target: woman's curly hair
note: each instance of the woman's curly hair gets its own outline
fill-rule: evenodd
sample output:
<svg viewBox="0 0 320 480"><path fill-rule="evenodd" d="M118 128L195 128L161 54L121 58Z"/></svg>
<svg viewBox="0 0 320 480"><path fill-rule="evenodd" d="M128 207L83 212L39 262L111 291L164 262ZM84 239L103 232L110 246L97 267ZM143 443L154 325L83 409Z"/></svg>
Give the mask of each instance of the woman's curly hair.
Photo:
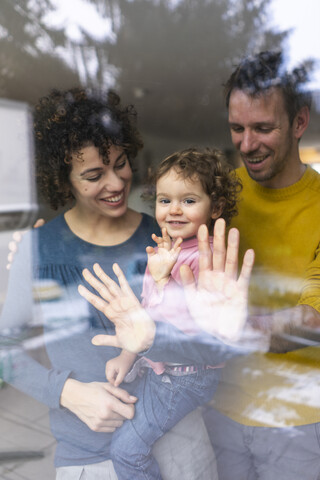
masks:
<svg viewBox="0 0 320 480"><path fill-rule="evenodd" d="M232 168L227 162L223 153L219 150L207 148L203 149L194 148L190 148L172 154L161 161L156 170L152 175L152 183L155 187L157 181L166 174L173 168L184 179L199 179L205 192L211 199L211 204L213 209L221 209L220 218L224 218L228 226L232 218L238 213L237 206L238 196L242 189L242 185L239 179L235 174ZM210 229L214 224L214 220L211 221Z"/></svg>
<svg viewBox="0 0 320 480"><path fill-rule="evenodd" d="M34 110L34 124L36 159L38 183L40 190L53 209L63 206L73 198L70 188L69 175L70 175L72 155L77 154L83 147L91 145L97 147L104 163L109 164L108 154L111 144L123 147L127 154L130 164L144 144L135 126L136 112L132 104L123 108L120 104L120 97L114 92L103 93L79 88L74 88L66 91L52 90L50 94L40 99Z"/></svg>

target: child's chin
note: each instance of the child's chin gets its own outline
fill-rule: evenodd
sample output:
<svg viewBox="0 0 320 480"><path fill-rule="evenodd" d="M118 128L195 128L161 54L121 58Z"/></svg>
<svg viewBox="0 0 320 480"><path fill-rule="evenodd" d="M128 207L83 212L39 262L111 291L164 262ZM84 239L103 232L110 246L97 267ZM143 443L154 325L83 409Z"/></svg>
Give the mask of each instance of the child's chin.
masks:
<svg viewBox="0 0 320 480"><path fill-rule="evenodd" d="M170 234L171 239L174 241L178 239L178 238L182 238L184 241L187 240L198 237L196 233L193 234L184 235L180 235L174 234L172 237Z"/></svg>
<svg viewBox="0 0 320 480"><path fill-rule="evenodd" d="M172 240L174 241L178 239L179 238L183 238L183 239L186 237L176 234L178 233L173 233L172 236L169 232L169 235L171 239Z"/></svg>

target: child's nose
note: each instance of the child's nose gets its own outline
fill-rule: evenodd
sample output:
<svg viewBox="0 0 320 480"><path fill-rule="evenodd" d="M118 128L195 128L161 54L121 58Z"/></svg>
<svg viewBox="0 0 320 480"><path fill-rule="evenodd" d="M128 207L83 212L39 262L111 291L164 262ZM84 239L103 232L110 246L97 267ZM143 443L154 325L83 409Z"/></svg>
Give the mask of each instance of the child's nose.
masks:
<svg viewBox="0 0 320 480"><path fill-rule="evenodd" d="M178 215L182 213L181 207L179 203L180 202L172 202L170 208L170 213L174 215Z"/></svg>

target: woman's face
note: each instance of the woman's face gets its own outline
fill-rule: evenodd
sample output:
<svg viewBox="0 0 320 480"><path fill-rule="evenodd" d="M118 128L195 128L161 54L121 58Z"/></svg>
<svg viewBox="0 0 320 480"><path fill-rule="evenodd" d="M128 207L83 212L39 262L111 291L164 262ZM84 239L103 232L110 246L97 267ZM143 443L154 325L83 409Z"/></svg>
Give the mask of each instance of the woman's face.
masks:
<svg viewBox="0 0 320 480"><path fill-rule="evenodd" d="M72 167L69 179L71 185L71 189L76 201L76 207L87 213L97 214L114 218L120 217L126 213L132 177L132 171L126 154L123 148L118 146L112 145L109 149L109 165L104 164L97 148L93 146L87 146L81 149L79 153L72 156Z"/></svg>

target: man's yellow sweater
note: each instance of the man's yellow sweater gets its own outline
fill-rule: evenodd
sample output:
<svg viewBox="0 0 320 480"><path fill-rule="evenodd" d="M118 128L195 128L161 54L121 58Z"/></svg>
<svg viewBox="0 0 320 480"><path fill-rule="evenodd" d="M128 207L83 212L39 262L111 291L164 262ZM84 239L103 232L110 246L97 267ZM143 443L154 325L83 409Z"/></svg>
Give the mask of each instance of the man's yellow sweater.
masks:
<svg viewBox="0 0 320 480"><path fill-rule="evenodd" d="M240 229L241 239L241 255L247 248L254 248L256 255L255 265L250 288L250 307L252 313L268 313L301 304L308 304L320 312L320 175L308 166L302 178L292 186L280 189L273 189L261 187L249 177L244 167L236 170L243 184L238 216L234 218L232 225ZM283 354L252 354L245 357L239 357L229 361L223 370L218 390L212 401L212 405L222 413L243 424L257 426L285 426L311 424L320 421L320 346L306 348Z"/></svg>

